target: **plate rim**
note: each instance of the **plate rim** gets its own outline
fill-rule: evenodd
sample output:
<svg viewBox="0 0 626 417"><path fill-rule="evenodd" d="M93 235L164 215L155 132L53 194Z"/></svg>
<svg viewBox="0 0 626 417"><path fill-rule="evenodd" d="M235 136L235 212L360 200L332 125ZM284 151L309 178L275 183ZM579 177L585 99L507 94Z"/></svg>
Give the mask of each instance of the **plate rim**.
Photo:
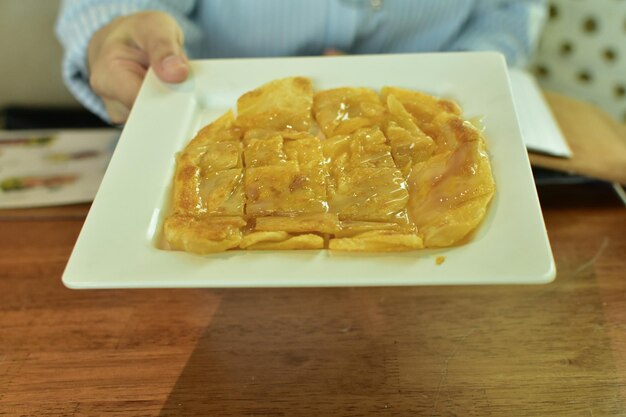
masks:
<svg viewBox="0 0 626 417"><path fill-rule="evenodd" d="M283 287L356 286L435 285L528 284L548 283L556 277L556 268L537 194L533 182L531 191L525 190L532 201L526 203L534 212L526 215L532 217L534 232L541 238L539 242L544 248L542 265L533 272L533 277L515 277L515 273L509 273L508 279L455 278L453 274L419 280L352 278L346 281L316 280L303 282L266 278L259 283L250 278L214 279L201 278L185 279L164 278L149 280L145 275L148 271L140 265L135 265L130 261L121 266L111 258L107 271L89 270L88 258L101 267L102 262L97 262L98 255L84 251L95 247L93 239L100 238L111 244L111 236L93 234L99 228L95 222L107 217L103 212L112 201L110 188L120 170L132 162L129 158L138 154L138 144L132 142L141 130L141 119L150 113L150 103L145 100L167 100L176 105L180 111L199 105L195 83L202 80L194 77L193 81L177 86L166 85L157 81L151 69L146 78L103 180L102 186L93 203L65 269L62 279L67 288L174 288ZM505 91L500 92L513 106L509 80L505 62L501 54L493 52L453 52L449 53L430 53L342 56L338 57L246 58L192 61L192 68L197 77L205 68L217 69L221 66L264 64L317 62L326 65L337 65L352 62L408 60L418 62L426 60L462 60L470 57L474 60L481 60L502 72ZM187 259L191 256L202 259L209 257L173 252L165 253L148 245L160 221L159 215L163 206L163 200L152 214L149 229L141 240L143 244L130 249L153 260L155 256L162 258L175 254L180 259ZM527 154L524 146L524 157L517 155L523 162L521 175L532 182L532 176ZM512 114L514 126L514 146L523 146L519 125L516 114ZM162 181L151 185L153 193L160 191L162 201L164 194ZM119 279L117 274L133 274L144 279ZM428 250L417 251L418 257L429 257ZM193 116L188 115L188 120L179 124L193 124ZM169 167L169 183L173 170L173 161ZM100 278L84 279L89 274ZM448 253L452 250L447 248L438 251ZM186 143L191 138L180 139ZM438 271L446 269L445 263ZM243 250L238 257L245 257ZM489 210L495 210L493 202ZM113 274L116 278L104 278ZM429 272L437 269L426 268ZM266 257L273 256L265 252ZM500 197L498 190L495 196ZM178 130L186 130L180 126ZM436 271L435 275L443 275Z"/></svg>

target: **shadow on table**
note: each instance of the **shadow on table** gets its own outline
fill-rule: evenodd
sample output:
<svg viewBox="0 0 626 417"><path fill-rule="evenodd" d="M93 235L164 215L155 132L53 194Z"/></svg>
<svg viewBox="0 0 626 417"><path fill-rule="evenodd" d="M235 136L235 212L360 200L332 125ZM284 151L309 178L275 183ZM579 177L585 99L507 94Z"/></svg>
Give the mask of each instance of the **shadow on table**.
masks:
<svg viewBox="0 0 626 417"><path fill-rule="evenodd" d="M546 415L554 406L565 413L587 408L603 415L618 415L622 408L608 329L604 325L602 298L598 291L593 265L580 269L578 264L560 264L561 274L553 284L540 286L283 289L233 290L224 293L219 310L202 336L161 410L160 416L254 416L408 415L509 415L506 410L518 410L520 415Z"/></svg>
<svg viewBox="0 0 626 417"><path fill-rule="evenodd" d="M361 401L385 393L390 396L398 389L397 364L389 363L395 359L396 340L384 338L385 324L374 297L378 297L376 290L320 289L297 290L281 289L277 290L236 290L224 297L220 309L201 338L161 411L161 416L218 415L285 415L300 409L299 415L333 413L338 403L346 403L345 397L350 396ZM385 404L379 403L380 409L385 409Z"/></svg>

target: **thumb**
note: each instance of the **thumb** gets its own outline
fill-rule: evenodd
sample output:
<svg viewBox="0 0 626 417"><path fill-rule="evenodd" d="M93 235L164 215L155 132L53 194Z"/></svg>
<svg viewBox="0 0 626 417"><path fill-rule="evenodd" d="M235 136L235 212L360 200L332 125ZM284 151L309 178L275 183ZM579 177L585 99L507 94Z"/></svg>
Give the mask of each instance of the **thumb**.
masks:
<svg viewBox="0 0 626 417"><path fill-rule="evenodd" d="M141 35L141 43L145 52L147 53L150 64L159 79L165 82L174 83L184 82L187 79L189 72L188 60L183 50L183 35L182 31L174 19L164 14L154 15L156 21L144 26Z"/></svg>
<svg viewBox="0 0 626 417"><path fill-rule="evenodd" d="M151 65L154 69L158 77L163 81L171 83L177 83L185 81L187 79L189 72L189 68L187 59L183 53L175 53L163 54L164 58L162 59L151 59Z"/></svg>

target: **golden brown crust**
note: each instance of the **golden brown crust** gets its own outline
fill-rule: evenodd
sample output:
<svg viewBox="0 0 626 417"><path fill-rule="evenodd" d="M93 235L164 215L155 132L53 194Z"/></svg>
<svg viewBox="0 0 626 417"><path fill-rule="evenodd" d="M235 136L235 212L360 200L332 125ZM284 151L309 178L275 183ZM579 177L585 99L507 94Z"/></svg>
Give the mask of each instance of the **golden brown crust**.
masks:
<svg viewBox="0 0 626 417"><path fill-rule="evenodd" d="M376 126L382 122L385 112L385 108L378 95L374 90L363 88L349 88L345 87L321 91L314 95L314 115L320 129L327 138L337 135L349 134L360 128Z"/></svg>
<svg viewBox="0 0 626 417"><path fill-rule="evenodd" d="M311 124L311 112L313 101L313 92L311 80L301 77L291 77L270 82L241 96L237 102L237 125L243 129L261 128L275 130L284 130L309 131Z"/></svg>
<svg viewBox="0 0 626 417"><path fill-rule="evenodd" d="M408 251L424 248L422 238L414 234L406 234L390 231L374 231L363 233L352 237L340 238L334 238L329 241L329 249L339 251L377 252L385 252Z"/></svg>
<svg viewBox="0 0 626 417"><path fill-rule="evenodd" d="M240 243L242 238L242 228L245 224L244 220L238 217L236 221L231 218L216 218L211 221L201 218L191 216L179 215L172 215L165 220L164 229L165 238L172 250L181 250L201 254L205 254L215 252L220 252L237 247Z"/></svg>
<svg viewBox="0 0 626 417"><path fill-rule="evenodd" d="M455 102L396 87L383 87L382 98L373 90L364 88L340 88L313 93L310 80L298 76L273 81L239 97L237 119L231 111L200 130L178 157L174 183L173 211L164 224L164 235L171 249L207 253L235 249L258 250L320 249L326 247L338 251L402 251L454 245L462 241L482 220L495 190L484 139L479 131L460 117L461 109Z"/></svg>

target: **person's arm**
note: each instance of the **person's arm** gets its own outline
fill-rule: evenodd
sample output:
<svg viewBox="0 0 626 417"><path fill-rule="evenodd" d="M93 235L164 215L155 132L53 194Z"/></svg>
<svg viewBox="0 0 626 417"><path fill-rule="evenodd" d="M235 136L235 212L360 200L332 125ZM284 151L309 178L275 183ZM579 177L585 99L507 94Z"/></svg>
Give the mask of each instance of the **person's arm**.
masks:
<svg viewBox="0 0 626 417"><path fill-rule="evenodd" d="M502 52L505 56L510 66L525 66L532 54L546 15L546 6L544 0L476 0L475 9L455 41L450 45L449 50L494 50Z"/></svg>
<svg viewBox="0 0 626 417"><path fill-rule="evenodd" d="M164 12L168 15L149 14L155 17L154 21L165 28L169 28L170 33L182 31L177 37L180 44L181 55L185 56L181 49L184 36L185 46L192 48L202 40L201 30L188 18L194 9L197 0L63 0L56 26L56 33L65 50L62 66L62 72L65 83L77 99L87 108L105 120L120 123L124 121L133 102L148 65L155 64L152 55L161 52L157 49L163 45L151 45L142 39L153 35L142 33L121 32L125 29L123 24L118 24L123 20L122 16L128 16L147 10ZM109 54L109 61L115 60L122 65L109 62L108 66L114 71L107 71L106 64L96 53L100 55ZM98 65L101 75L94 78L90 66ZM115 33L109 30L112 21L116 23ZM118 41L117 47L110 38L117 35ZM95 35L100 36L96 45L92 41ZM159 34L163 31L157 26L154 33ZM149 46L150 54L145 53ZM110 91L115 87L119 91ZM110 75L115 78L106 79ZM161 35L161 40L166 34Z"/></svg>

